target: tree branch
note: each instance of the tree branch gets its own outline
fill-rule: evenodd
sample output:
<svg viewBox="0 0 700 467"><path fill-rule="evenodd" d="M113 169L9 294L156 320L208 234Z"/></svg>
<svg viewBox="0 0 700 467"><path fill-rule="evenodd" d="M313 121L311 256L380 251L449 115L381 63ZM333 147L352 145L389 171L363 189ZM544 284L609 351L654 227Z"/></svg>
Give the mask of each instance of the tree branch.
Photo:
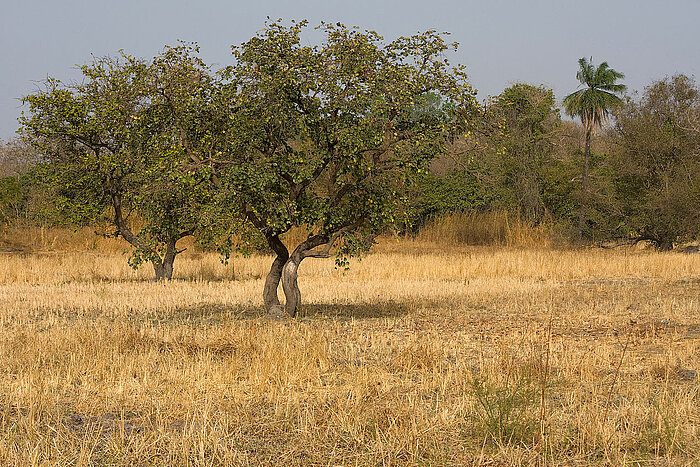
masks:
<svg viewBox="0 0 700 467"><path fill-rule="evenodd" d="M304 247L301 253L302 258L312 257L317 258L328 258L330 255L330 251L337 240L347 233L361 226L365 221L367 216L363 214L353 222L335 231L331 234L318 234L311 237L301 244L300 247ZM323 247L318 250L314 248Z"/></svg>

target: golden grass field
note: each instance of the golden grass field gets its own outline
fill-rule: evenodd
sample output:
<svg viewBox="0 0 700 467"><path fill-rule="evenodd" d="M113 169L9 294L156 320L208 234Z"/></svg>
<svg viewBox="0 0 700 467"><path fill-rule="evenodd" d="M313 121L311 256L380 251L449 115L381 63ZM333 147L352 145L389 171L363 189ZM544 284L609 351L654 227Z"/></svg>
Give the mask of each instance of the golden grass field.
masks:
<svg viewBox="0 0 700 467"><path fill-rule="evenodd" d="M214 254L186 252L175 261L176 281L153 283L150 267L134 274L120 253L98 254L96 250L0 254L0 465L362 465L700 465L700 255L624 250L463 247L384 239L371 254L345 272L334 269L332 260L306 260L299 268L303 305L300 318L280 323L263 318L261 290L271 257L235 258L225 267Z"/></svg>

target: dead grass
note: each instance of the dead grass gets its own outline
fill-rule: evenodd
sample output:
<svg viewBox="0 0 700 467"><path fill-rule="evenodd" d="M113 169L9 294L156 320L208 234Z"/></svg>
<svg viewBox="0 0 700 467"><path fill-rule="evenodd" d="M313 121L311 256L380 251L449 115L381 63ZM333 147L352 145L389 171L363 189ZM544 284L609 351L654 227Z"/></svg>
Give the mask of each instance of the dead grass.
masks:
<svg viewBox="0 0 700 467"><path fill-rule="evenodd" d="M5 254L0 257L0 460L3 465L79 464L158 465L416 465L630 464L697 465L700 461L700 255L622 251L452 247L446 250L424 243L384 239L375 252L345 273L333 269L331 260L308 260L301 265L300 284L305 302L300 319L282 323L263 320L260 293L270 257L236 258L226 267L214 255L185 253L176 262L176 281L152 283L150 270L131 272L121 254L98 254L94 251L36 254ZM540 408L543 383L545 411Z"/></svg>
<svg viewBox="0 0 700 467"><path fill-rule="evenodd" d="M17 221L11 224L0 226L0 252L11 253L74 252L86 252L119 253L128 247L127 243L117 238L101 236L103 230L87 227L76 229L65 227L46 227Z"/></svg>
<svg viewBox="0 0 700 467"><path fill-rule="evenodd" d="M438 244L469 245L512 246L546 248L555 244L565 244L565 240L556 236L551 226L545 224L531 225L521 219L520 215L514 215L506 211L491 211L487 212L467 212L450 214L435 218L422 228L416 237L418 241Z"/></svg>

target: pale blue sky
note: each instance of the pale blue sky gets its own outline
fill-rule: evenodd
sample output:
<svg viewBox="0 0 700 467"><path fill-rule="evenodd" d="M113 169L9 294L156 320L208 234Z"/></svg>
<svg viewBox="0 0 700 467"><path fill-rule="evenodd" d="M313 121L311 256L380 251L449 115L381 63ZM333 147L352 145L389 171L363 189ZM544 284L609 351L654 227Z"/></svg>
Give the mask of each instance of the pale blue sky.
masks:
<svg viewBox="0 0 700 467"><path fill-rule="evenodd" d="M466 65L473 85L482 97L499 93L508 85L518 81L552 87L559 99L576 89L577 58L592 56L595 63L605 60L614 68L627 74L624 82L632 89L640 90L653 81L678 72L697 76L700 72L700 0L548 0L502 0L480 1L463 0L403 1L269 0L247 1L205 0L196 1L172 0L0 0L0 139L13 137L21 109L18 98L37 89L37 82L49 75L65 80L76 79L78 75L74 65L89 62L91 56L114 55L120 48L135 56L151 58L166 44L173 44L179 39L198 42L207 63L222 65L230 63L230 45L242 43L264 26L265 18L307 19L314 25L323 20L343 23L377 31L388 39L430 29L452 32L451 39L462 44L451 60Z"/></svg>

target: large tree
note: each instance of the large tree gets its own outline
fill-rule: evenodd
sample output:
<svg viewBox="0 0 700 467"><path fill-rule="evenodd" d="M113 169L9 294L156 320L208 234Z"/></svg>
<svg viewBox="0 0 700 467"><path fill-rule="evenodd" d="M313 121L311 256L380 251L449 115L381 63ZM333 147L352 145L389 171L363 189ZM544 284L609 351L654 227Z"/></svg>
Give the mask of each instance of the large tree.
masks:
<svg viewBox="0 0 700 467"><path fill-rule="evenodd" d="M48 79L45 89L24 98L29 107L29 115L21 119L24 134L43 153L42 174L43 182L55 193L56 207L66 219L78 224L96 222L107 213L115 235L119 235L134 248L130 262L135 268L144 261L152 262L157 279L171 279L179 240L194 233L201 223L196 209L207 201L198 171L183 170L182 163L185 151L177 126L173 124L173 108L186 106L200 97L200 80L204 70L200 63L190 61L191 55L177 53L178 49L166 49L163 55L151 63L125 55L118 58L100 58L82 67L83 79L82 83L67 85L56 79ZM138 218L136 222L129 221L132 212ZM178 65L166 67L165 62Z"/></svg>
<svg viewBox="0 0 700 467"><path fill-rule="evenodd" d="M616 83L620 79L624 78L624 74L610 68L607 62L603 62L597 67L589 60L584 57L578 60L579 68L576 76L583 88L572 93L564 98L563 103L567 115L580 118L586 132L583 165L581 177L581 202L578 223L578 234L580 239L583 234L589 188L589 170L591 143L591 136L595 129L601 127L608 119L611 111L622 104L622 100L619 95L626 90L626 85Z"/></svg>
<svg viewBox="0 0 700 467"><path fill-rule="evenodd" d="M486 112L487 120L491 126L488 142L482 157L491 175L490 179L503 208L517 210L527 221L538 222L544 218L548 210L544 193L552 164L557 143L561 138L559 128L561 121L552 90L522 83L518 83L507 88L491 102Z"/></svg>
<svg viewBox="0 0 700 467"><path fill-rule="evenodd" d="M677 75L654 83L645 89L642 99L638 101L629 99L616 115L615 135L618 148L614 157L616 185L621 212L620 229L634 240L649 240L661 250L672 249L674 242L694 240L700 235L700 133L697 128L697 123L700 119L700 91L692 79L684 75Z"/></svg>
<svg viewBox="0 0 700 467"><path fill-rule="evenodd" d="M307 257L327 257L337 245L337 262L343 266L351 256L369 248L376 234L395 222L407 174L424 170L431 159L445 150L445 140L457 126L466 124L475 105L474 95L462 68L451 68L444 55L451 46L433 31L385 42L376 32L347 28L341 24L321 24L325 39L319 46L304 45L301 36L307 22L284 25L274 21L255 37L234 50L235 63L225 71L227 83L221 90L219 118L229 126L221 131L221 143L214 148L217 182L231 207L241 213L265 238L276 257L267 276L263 296L268 312L282 312L277 290L281 279L286 299L286 312L294 317L299 309L301 296L297 281L298 266ZM309 230L309 236L297 245L285 245L281 236L295 226ZM424 110L430 95L438 96L443 104L438 112Z"/></svg>

